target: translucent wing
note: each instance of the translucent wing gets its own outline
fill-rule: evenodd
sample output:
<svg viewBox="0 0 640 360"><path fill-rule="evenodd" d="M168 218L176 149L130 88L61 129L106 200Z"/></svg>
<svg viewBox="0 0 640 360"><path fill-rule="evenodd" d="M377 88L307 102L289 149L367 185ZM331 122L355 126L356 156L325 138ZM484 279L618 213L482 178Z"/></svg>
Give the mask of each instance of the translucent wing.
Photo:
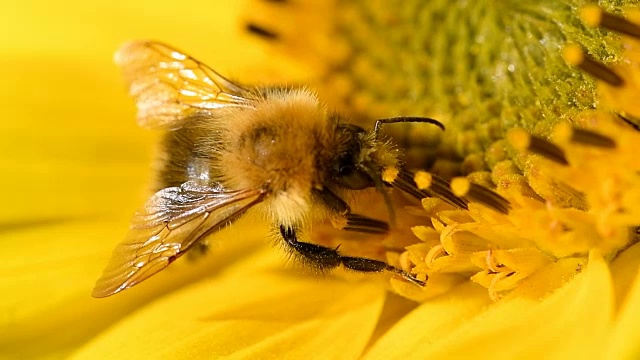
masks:
<svg viewBox="0 0 640 360"><path fill-rule="evenodd" d="M115 55L115 63L121 67L130 86L130 93L136 100L138 110L137 119L140 126L151 128L178 129L190 118L209 115L212 110L227 107L252 107L252 92L228 80L200 62L177 50L161 43L146 41L126 43Z"/></svg>
<svg viewBox="0 0 640 360"><path fill-rule="evenodd" d="M108 296L135 285L148 278L166 267L203 237L222 228L241 215L247 210L262 200L265 194L263 190L250 190L226 191L221 188L214 188L198 185L192 182L186 182L182 186L166 188L159 191L151 197L143 209L134 216L130 230L124 242L117 246L102 276L97 282L92 295L99 298Z"/></svg>

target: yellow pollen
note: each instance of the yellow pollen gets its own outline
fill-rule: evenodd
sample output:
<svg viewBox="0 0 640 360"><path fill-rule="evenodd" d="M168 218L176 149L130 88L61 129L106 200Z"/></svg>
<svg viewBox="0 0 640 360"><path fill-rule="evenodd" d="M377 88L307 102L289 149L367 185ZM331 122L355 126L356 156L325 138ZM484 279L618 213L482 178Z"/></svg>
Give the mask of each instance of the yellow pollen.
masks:
<svg viewBox="0 0 640 360"><path fill-rule="evenodd" d="M518 150L523 151L527 150L530 144L531 139L529 134L525 130L521 128L512 128L507 133L507 138L509 142L512 146Z"/></svg>
<svg viewBox="0 0 640 360"><path fill-rule="evenodd" d="M556 142L562 144L569 142L572 136L573 131L571 125L568 123L559 123L554 127L552 135L552 139Z"/></svg>
<svg viewBox="0 0 640 360"><path fill-rule="evenodd" d="M584 59L584 53L582 49L578 46L574 44L569 44L564 47L562 55L567 63L573 66L578 66L583 63Z"/></svg>
<svg viewBox="0 0 640 360"><path fill-rule="evenodd" d="M414 180L417 186L420 190L429 189L427 188L431 187L433 178L431 174L427 172L423 171L419 171L414 175Z"/></svg>
<svg viewBox="0 0 640 360"><path fill-rule="evenodd" d="M600 25L602 19L602 15L603 11L598 5L594 4L590 4L583 7L580 11L580 16L586 25L592 27L596 27Z"/></svg>
<svg viewBox="0 0 640 360"><path fill-rule="evenodd" d="M397 178L399 174L399 170L398 169L394 167L389 167L391 168L385 168L382 174L382 178L384 182L390 183L394 182Z"/></svg>
<svg viewBox="0 0 640 360"><path fill-rule="evenodd" d="M467 178L461 177L457 177L453 179L452 178L450 187L456 196L462 196L466 195L469 191L471 187L471 183L470 182Z"/></svg>

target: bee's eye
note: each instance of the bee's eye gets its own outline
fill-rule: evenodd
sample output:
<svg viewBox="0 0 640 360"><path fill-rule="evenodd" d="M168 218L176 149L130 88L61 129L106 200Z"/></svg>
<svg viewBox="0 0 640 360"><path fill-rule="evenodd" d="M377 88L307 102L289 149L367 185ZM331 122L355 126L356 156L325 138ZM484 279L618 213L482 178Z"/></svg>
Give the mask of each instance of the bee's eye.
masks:
<svg viewBox="0 0 640 360"><path fill-rule="evenodd" d="M349 189L356 190L361 190L369 187L374 186L373 180L364 172L357 169L354 165L350 164L344 164L338 167L338 180L341 185Z"/></svg>
<svg viewBox="0 0 640 360"><path fill-rule="evenodd" d="M353 173L354 169L353 165L344 165L339 167L338 174L342 177L351 175Z"/></svg>

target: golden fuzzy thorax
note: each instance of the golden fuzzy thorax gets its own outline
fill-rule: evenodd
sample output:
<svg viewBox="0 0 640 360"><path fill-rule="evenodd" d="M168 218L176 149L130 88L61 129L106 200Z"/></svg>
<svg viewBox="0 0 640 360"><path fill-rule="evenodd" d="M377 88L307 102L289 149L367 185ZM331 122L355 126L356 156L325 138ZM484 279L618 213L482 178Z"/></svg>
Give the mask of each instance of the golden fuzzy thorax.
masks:
<svg viewBox="0 0 640 360"><path fill-rule="evenodd" d="M227 120L234 125L227 127L221 137L223 142L220 155L220 167L226 170L223 181L226 187L234 189L254 189L267 187L269 194L265 203L270 218L286 225L299 224L307 219L312 201L311 196L311 189L321 187L323 183L323 165L329 163L335 141L336 122L330 120L327 112L314 95L306 90L279 90L275 89L266 95L268 100L258 102L255 109L244 109L234 112L234 118Z"/></svg>

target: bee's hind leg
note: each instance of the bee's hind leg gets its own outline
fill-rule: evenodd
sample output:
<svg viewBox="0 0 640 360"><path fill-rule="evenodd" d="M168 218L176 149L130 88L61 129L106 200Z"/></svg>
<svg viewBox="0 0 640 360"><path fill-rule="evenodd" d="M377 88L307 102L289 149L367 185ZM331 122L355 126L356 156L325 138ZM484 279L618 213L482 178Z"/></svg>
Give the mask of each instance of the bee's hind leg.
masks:
<svg viewBox="0 0 640 360"><path fill-rule="evenodd" d="M296 233L294 228L284 226L280 224L280 232L287 245L299 254L308 264L317 268L322 271L332 269L342 264L346 268L354 271L363 272L378 272L389 271L397 274L409 281L420 286L424 286L425 282L419 280L412 275L402 270L378 260L357 257L343 256L335 249L315 244L302 242L297 239Z"/></svg>

